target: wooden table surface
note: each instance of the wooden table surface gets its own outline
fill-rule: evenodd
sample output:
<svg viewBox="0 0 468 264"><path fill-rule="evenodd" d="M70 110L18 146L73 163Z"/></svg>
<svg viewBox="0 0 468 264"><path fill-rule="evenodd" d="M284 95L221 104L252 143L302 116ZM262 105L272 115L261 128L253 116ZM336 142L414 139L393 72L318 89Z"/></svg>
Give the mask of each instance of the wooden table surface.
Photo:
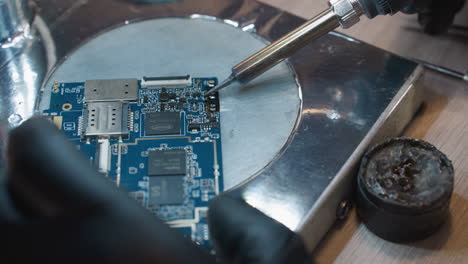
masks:
<svg viewBox="0 0 468 264"><path fill-rule="evenodd" d="M451 203L451 218L441 230L428 239L410 244L398 244L387 242L370 233L358 220L355 211L342 225L334 227L313 253L316 263L376 263L380 264L393 263L440 263L444 264L461 263L468 263L468 83L452 79L436 73L427 72L424 81L426 107L412 122L404 135L426 140L435 145L451 159L455 168L455 190ZM351 29L340 31L361 40L399 55L420 59L455 69L464 72L468 70L468 31L451 31L446 35L434 37L423 34L418 26L416 16L399 15L380 17L372 20L364 19ZM328 6L326 0L262 0L262 2L281 8L304 18L310 18ZM464 9L457 17L455 24L468 26L468 2Z"/></svg>

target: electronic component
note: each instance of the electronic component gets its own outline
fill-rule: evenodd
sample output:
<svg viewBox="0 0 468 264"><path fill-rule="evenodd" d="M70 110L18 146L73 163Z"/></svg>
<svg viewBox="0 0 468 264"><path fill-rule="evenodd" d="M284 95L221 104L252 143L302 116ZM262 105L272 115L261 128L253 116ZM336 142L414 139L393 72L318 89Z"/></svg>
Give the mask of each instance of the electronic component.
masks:
<svg viewBox="0 0 468 264"><path fill-rule="evenodd" d="M146 113L144 119L145 136L171 135L177 135L181 133L181 126L180 113L176 112L155 112L151 113Z"/></svg>
<svg viewBox="0 0 468 264"><path fill-rule="evenodd" d="M142 81L141 82L141 86L144 88L154 89L163 88L185 88L192 85L192 80L189 75L185 76L165 77L143 77Z"/></svg>
<svg viewBox="0 0 468 264"><path fill-rule="evenodd" d="M182 175L186 175L187 168L186 159L186 151L183 149L165 149L161 150L154 150L149 152L148 161L148 176L159 176Z"/></svg>
<svg viewBox="0 0 468 264"><path fill-rule="evenodd" d="M206 215L210 201L223 190L222 163L219 124L221 115L215 106L211 108L207 105L219 105L217 94L210 97L203 97L204 92L218 82L215 78L194 78L184 77L146 78L146 82L161 89L150 89L142 87L145 80L140 82L134 79L88 81L84 83L54 83L51 93L50 109L43 111L50 121L61 127L63 132L104 176L125 191L144 207L197 243L208 250L212 249L208 234ZM61 109L66 103L68 111ZM60 91L54 93L54 86Z"/></svg>
<svg viewBox="0 0 468 264"><path fill-rule="evenodd" d="M138 79L115 79L113 80L90 80L86 81L85 86L85 90L84 94L85 102L108 101L135 101L138 97Z"/></svg>
<svg viewBox="0 0 468 264"><path fill-rule="evenodd" d="M54 118L53 116L53 120L52 118L54 124L55 124L57 128L61 130L62 129L63 117L61 116L55 116Z"/></svg>
<svg viewBox="0 0 468 264"><path fill-rule="evenodd" d="M103 136L122 135L126 135L129 133L128 124L129 126L128 113L128 104L119 102L96 102L92 103L88 103L84 111L85 123L86 124L85 133L86 136Z"/></svg>
<svg viewBox="0 0 468 264"><path fill-rule="evenodd" d="M159 96L159 101L162 102L168 102L170 98L169 99L169 94L165 92L161 92Z"/></svg>
<svg viewBox="0 0 468 264"><path fill-rule="evenodd" d="M148 206L151 208L158 207L162 205L178 205L183 204L184 200L184 180L182 176L159 176L155 177L149 177L149 197Z"/></svg>
<svg viewBox="0 0 468 264"><path fill-rule="evenodd" d="M206 96L206 106L207 110L211 112L215 112L219 111L219 102L218 93L212 93Z"/></svg>
<svg viewBox="0 0 468 264"><path fill-rule="evenodd" d="M201 180L200 181L200 186L201 190L206 192L213 191L215 189L215 185L213 179L203 179Z"/></svg>
<svg viewBox="0 0 468 264"><path fill-rule="evenodd" d="M200 131L201 129L201 125L196 123L191 123L190 125L189 123L188 130L191 133L196 133Z"/></svg>
<svg viewBox="0 0 468 264"><path fill-rule="evenodd" d="M98 147L97 145L98 151L98 155L97 153L98 159L97 158L98 163L98 171L106 175L110 169L111 153L110 148L110 144L109 139L100 139L98 142Z"/></svg>

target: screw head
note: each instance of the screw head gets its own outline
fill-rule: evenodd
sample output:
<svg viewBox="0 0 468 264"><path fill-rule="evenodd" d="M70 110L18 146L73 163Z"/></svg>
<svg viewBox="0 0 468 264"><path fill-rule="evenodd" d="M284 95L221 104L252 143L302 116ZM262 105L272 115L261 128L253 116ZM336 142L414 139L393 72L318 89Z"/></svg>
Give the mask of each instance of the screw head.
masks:
<svg viewBox="0 0 468 264"><path fill-rule="evenodd" d="M352 207L352 203L348 200L343 200L338 206L336 216L338 220L342 220L346 219L351 211Z"/></svg>

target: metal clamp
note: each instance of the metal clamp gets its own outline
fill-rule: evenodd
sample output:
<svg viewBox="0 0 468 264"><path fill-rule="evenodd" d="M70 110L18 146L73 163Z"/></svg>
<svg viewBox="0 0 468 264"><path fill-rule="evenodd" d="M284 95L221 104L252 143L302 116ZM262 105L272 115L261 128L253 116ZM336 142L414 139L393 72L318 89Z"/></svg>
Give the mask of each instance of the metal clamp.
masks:
<svg viewBox="0 0 468 264"><path fill-rule="evenodd" d="M360 21L360 17L363 13L362 7L358 0L329 0L329 4L331 8L335 13L335 14L338 19L340 24L344 29L349 28L354 25Z"/></svg>

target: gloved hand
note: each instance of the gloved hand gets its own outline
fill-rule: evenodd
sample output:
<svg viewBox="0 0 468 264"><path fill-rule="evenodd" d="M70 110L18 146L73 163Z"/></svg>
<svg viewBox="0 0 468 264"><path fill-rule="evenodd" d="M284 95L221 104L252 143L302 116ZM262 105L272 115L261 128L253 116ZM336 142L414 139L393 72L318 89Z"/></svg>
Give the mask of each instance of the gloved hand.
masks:
<svg viewBox="0 0 468 264"><path fill-rule="evenodd" d="M218 258L202 251L193 243L152 215L101 175L90 165L88 160L78 151L47 121L36 118L26 122L11 133L8 150L8 174L7 183L1 191L0 210L0 237L3 247L0 259L2 263L101 263L130 263L134 264L147 263L157 264L180 263L269 263L311 263L301 238L281 224L267 217L244 202L227 194L219 197L213 201L209 211L209 221L211 234L218 254Z"/></svg>
<svg viewBox="0 0 468 264"><path fill-rule="evenodd" d="M424 32L431 34L438 34L445 33L448 29L453 23L455 16L464 6L465 0L451 0L447 1L441 0L408 0L409 4L401 11L407 13L417 13L419 22L423 28Z"/></svg>

